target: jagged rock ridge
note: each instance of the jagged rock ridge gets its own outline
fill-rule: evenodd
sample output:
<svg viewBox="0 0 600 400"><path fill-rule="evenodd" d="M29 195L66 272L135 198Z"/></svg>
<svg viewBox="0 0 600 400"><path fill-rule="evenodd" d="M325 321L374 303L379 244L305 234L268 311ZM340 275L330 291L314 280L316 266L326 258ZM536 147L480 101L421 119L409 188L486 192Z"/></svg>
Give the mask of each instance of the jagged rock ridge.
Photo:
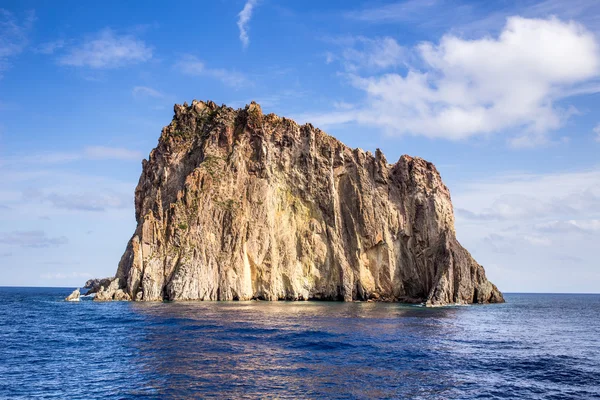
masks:
<svg viewBox="0 0 600 400"><path fill-rule="evenodd" d="M143 162L143 170L135 194L137 227L118 266L116 277L97 292L95 300L294 300L309 299L425 302L430 305L503 302L502 294L486 278L484 270L458 242L455 236L453 210L449 193L434 165L420 158L403 156L394 164L388 164L382 152L372 153L350 148L310 124L300 126L293 121L273 114L264 115L256 102L237 110L211 102L193 101L191 105L175 105L173 120L162 132L158 145Z"/></svg>
<svg viewBox="0 0 600 400"><path fill-rule="evenodd" d="M101 290L102 287L106 288L107 287L111 284L114 279L114 277L109 277L111 278L95 279L89 279L84 285L83 289L88 289L84 296L86 296L94 294Z"/></svg>

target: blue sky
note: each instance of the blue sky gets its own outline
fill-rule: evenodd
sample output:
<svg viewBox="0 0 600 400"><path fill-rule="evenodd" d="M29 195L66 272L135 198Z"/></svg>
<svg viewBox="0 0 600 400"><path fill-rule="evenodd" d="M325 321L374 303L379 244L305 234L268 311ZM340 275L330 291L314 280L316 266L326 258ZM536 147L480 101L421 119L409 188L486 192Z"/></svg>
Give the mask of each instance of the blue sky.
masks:
<svg viewBox="0 0 600 400"><path fill-rule="evenodd" d="M5 1L0 2L0 264L0 285L79 286L86 278L112 275L134 227L133 193L141 170L141 161L156 144L162 126L169 124L173 104L198 98L241 108L254 99L265 110L315 124L352 147L381 148L392 163L403 153L423 157L435 163L453 194L458 238L485 268L489 276L503 291L560 292L599 292L600 270L596 249L600 236L600 65L600 5L590 0L469 2L436 0L380 1L224 1L173 3L109 1L98 3L67 1Z"/></svg>

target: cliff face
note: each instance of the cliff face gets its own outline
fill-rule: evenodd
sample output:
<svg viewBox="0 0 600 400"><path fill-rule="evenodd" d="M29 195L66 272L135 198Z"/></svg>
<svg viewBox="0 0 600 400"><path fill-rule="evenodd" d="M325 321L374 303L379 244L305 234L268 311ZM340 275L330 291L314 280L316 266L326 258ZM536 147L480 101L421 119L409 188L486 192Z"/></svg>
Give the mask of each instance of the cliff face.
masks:
<svg viewBox="0 0 600 400"><path fill-rule="evenodd" d="M137 228L122 257L115 279L97 293L96 300L126 299L149 301L169 300L330 299L350 301L367 299L424 302L430 304L503 302L502 294L486 278L484 270L456 240L450 195L435 167L423 159L404 156L395 164L389 164L379 150L374 154L350 148L309 124L301 126L290 120L273 115L264 115L255 102L241 110L195 101L190 105L176 105L173 121L163 129L158 145L143 163L143 171L135 193Z"/></svg>

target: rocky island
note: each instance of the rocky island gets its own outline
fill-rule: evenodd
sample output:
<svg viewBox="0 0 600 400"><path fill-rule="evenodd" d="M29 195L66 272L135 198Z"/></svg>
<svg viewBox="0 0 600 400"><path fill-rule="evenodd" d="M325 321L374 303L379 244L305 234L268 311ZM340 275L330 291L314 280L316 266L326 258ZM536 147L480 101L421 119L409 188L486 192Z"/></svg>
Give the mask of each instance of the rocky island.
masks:
<svg viewBox="0 0 600 400"><path fill-rule="evenodd" d="M259 105L254 102L242 109L218 106L213 102L194 101L190 104L175 105L173 121L163 129L157 146L143 162L143 169L135 194L136 229L126 248L113 279L102 281L94 300L176 301L191 300L364 300L422 302L431 305L504 302L502 294L486 277L484 270L458 242L455 235L453 209L449 192L434 165L420 158L405 155L390 165L379 149L374 154L349 147L310 124L300 125L289 119L270 114L264 116Z"/></svg>

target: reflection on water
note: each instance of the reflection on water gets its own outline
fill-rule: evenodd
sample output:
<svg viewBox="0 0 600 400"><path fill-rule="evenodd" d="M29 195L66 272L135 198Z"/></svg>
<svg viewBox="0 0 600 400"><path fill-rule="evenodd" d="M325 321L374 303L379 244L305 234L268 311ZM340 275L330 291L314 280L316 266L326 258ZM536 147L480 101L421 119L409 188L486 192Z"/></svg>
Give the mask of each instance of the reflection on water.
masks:
<svg viewBox="0 0 600 400"><path fill-rule="evenodd" d="M439 308L432 309L394 304L306 302L156 303L94 303L86 300L76 304L61 301L70 291L66 289L32 289L0 288L0 392L0 398L307 398L461 398L588 398L600 395L600 295L507 295L508 303L500 305Z"/></svg>

